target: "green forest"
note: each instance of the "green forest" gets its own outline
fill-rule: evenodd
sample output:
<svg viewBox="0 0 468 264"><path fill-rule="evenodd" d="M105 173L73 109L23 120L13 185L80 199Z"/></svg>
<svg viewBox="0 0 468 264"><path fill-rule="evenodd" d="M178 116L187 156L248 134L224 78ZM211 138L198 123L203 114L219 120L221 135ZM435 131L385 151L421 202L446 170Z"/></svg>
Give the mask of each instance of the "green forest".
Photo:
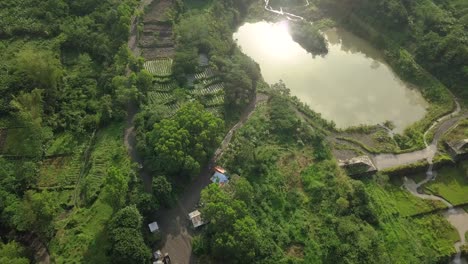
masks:
<svg viewBox="0 0 468 264"><path fill-rule="evenodd" d="M263 78L259 64L245 54L233 38L233 33L245 22L283 20L284 16L266 11L264 0L42 0L1 0L0 8L0 263L153 263L155 250L170 251L173 263L185 259L195 263L448 263L458 251L453 244L460 239L457 230L444 216L447 205L439 201L419 199L403 187L407 179L394 171L428 165L424 162L356 178L340 167L333 151L340 147L332 136L338 133L360 133L374 137L379 146L342 136L340 148L369 154L409 152L425 148L426 132L431 139L440 136L431 129L433 122L460 107L450 130L441 137L434 160L442 176L419 190L443 198L468 213L468 175L466 162L458 162L450 157L448 141L467 139L468 67L468 2L463 0L363 0L353 1L321 0L269 1L269 7L302 16L303 20L291 21L291 38L314 56L326 57L330 47L322 31L334 27L345 28L381 51L385 60L401 79L418 87L428 105L425 117L391 137L374 132L375 126L365 126L341 129L292 95L287 83L267 84ZM223 185L209 182L214 165L226 168L230 183ZM194 230L188 219L188 212L200 210L205 225ZM172 239L184 238L184 248L171 248ZM148 224L157 220L161 229L153 234L148 228ZM409 178L424 180L424 169ZM467 244L460 248L462 256L468 256Z"/></svg>

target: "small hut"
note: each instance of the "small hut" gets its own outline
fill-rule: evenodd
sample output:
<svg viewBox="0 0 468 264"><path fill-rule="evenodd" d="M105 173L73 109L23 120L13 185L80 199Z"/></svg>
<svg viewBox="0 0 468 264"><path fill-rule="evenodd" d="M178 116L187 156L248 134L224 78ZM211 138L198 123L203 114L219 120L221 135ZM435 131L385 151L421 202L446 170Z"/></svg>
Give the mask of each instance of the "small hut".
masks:
<svg viewBox="0 0 468 264"><path fill-rule="evenodd" d="M159 231L159 227L157 223L158 222L153 222L148 225L151 233L153 233Z"/></svg>
<svg viewBox="0 0 468 264"><path fill-rule="evenodd" d="M448 151L454 160L458 160L463 159L468 156L468 139L463 139L461 140L445 142L448 147Z"/></svg>
<svg viewBox="0 0 468 264"><path fill-rule="evenodd" d="M369 175L374 173L378 170L372 161L369 156L359 156L346 160L339 160L339 166L343 168L350 176L362 176Z"/></svg>
<svg viewBox="0 0 468 264"><path fill-rule="evenodd" d="M189 214L189 219L190 219L192 223L194 228L196 228L204 224L204 223L201 217L201 213L197 210L194 211L190 213Z"/></svg>

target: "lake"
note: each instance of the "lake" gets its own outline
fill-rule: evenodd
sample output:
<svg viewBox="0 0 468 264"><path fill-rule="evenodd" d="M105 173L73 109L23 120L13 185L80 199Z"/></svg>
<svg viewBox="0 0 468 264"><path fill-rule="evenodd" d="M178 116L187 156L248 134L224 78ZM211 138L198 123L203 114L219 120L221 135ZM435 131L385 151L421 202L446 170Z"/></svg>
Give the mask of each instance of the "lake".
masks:
<svg viewBox="0 0 468 264"><path fill-rule="evenodd" d="M293 40L289 33L288 22L270 23L264 21L255 23L244 23L233 36L244 53L252 58L259 64L264 78L267 83L272 84L282 80L295 96L308 105L315 111L321 113L325 119L333 120L339 128L343 128L363 124L369 125L382 123L388 120L394 122L396 132L400 132L410 124L420 119L425 115L428 104L417 89L402 81L385 62L380 52L362 39L342 29L332 29L324 32L328 45L329 51L328 55L314 57Z"/></svg>

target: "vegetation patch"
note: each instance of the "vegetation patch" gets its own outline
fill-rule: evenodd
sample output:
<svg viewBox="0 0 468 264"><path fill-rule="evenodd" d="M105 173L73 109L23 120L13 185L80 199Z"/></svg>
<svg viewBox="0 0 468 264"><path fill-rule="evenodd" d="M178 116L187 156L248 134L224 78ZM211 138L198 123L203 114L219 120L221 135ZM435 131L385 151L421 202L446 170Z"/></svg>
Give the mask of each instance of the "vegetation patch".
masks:
<svg viewBox="0 0 468 264"><path fill-rule="evenodd" d="M454 205L462 204L468 202L468 172L468 162L464 161L456 165L457 166L444 167L437 171L437 176L435 181L431 181L425 185L425 190L436 195L443 197L447 200Z"/></svg>
<svg viewBox="0 0 468 264"><path fill-rule="evenodd" d="M303 259L304 257L304 246L300 244L294 244L290 246L289 246L286 251L288 256L290 256L294 258Z"/></svg>
<svg viewBox="0 0 468 264"><path fill-rule="evenodd" d="M74 207L68 212L63 213L64 217L58 218L55 224L57 232L51 243L51 254L57 263L67 263L71 261L78 260L90 263L104 263L109 262L109 257L106 253L110 246L109 244L106 226L109 220L113 214L116 202L121 198L110 198L112 193L107 189L116 184L117 180L114 175L109 176L109 169L113 166L119 166L120 170L125 171L124 177L124 183L130 181L130 163L127 156L125 148L122 144L123 139L122 137L123 129L122 125L116 124L108 127L97 133L96 140L92 147L92 151L89 155L89 159L84 166L88 168L73 193L72 203ZM104 182L110 182L104 187ZM84 205L83 207L75 206L77 205Z"/></svg>
<svg viewBox="0 0 468 264"><path fill-rule="evenodd" d="M39 175L38 184L39 187L62 187L74 186L78 179L82 171L82 154L83 153L79 152L73 156L67 157L62 157L54 158L47 160L43 161L40 171Z"/></svg>
<svg viewBox="0 0 468 264"><path fill-rule="evenodd" d="M389 168L382 170L383 173L392 176L399 176L412 175L421 172L425 171L428 168L429 164L426 160L420 160L420 161L405 165Z"/></svg>
<svg viewBox="0 0 468 264"><path fill-rule="evenodd" d="M365 181L366 189L370 196L378 203L385 203L389 205L388 207L383 207L381 208L396 209L397 211L382 212L382 214L390 215L396 213L400 216L405 217L433 211L437 209L441 209L446 207L446 205L439 201L424 200L417 197L412 194L404 187L402 178L398 177L394 177L390 178L384 174L379 173L371 179Z"/></svg>
<svg viewBox="0 0 468 264"><path fill-rule="evenodd" d="M149 61L144 62L144 68L150 73L156 76L161 77L170 76L172 73L172 59L168 58L163 59Z"/></svg>
<svg viewBox="0 0 468 264"><path fill-rule="evenodd" d="M109 261L106 255L109 245L106 236L105 227L113 212L112 207L98 199L90 208L73 209L75 211L62 220L59 220L56 224L58 231L51 243L50 249L52 258L56 263L67 263L78 260L87 261L97 261L102 264Z"/></svg>
<svg viewBox="0 0 468 264"><path fill-rule="evenodd" d="M458 124L443 137L443 141L448 142L455 142L466 139L468 138L468 120L466 119L462 119Z"/></svg>

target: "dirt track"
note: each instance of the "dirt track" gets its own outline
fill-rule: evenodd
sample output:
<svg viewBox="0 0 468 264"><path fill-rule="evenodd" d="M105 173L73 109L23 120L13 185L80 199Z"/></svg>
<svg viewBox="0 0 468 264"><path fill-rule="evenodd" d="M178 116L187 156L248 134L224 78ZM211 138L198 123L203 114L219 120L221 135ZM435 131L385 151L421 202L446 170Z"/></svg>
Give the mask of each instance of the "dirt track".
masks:
<svg viewBox="0 0 468 264"><path fill-rule="evenodd" d="M194 230L192 230L188 217L189 213L194 210L200 198L200 194L203 188L210 184L211 171L210 169L222 155L236 131L243 126L252 114L258 104L267 100L269 97L263 94L258 94L255 99L245 110L238 123L233 126L227 134L209 164L204 167L202 171L191 185L187 188L182 196L179 200L177 206L173 208L159 211L156 219L159 224L162 234L162 242L163 246L161 250L164 253L169 253L173 264L180 264L195 263L195 258L192 253L191 241Z"/></svg>

